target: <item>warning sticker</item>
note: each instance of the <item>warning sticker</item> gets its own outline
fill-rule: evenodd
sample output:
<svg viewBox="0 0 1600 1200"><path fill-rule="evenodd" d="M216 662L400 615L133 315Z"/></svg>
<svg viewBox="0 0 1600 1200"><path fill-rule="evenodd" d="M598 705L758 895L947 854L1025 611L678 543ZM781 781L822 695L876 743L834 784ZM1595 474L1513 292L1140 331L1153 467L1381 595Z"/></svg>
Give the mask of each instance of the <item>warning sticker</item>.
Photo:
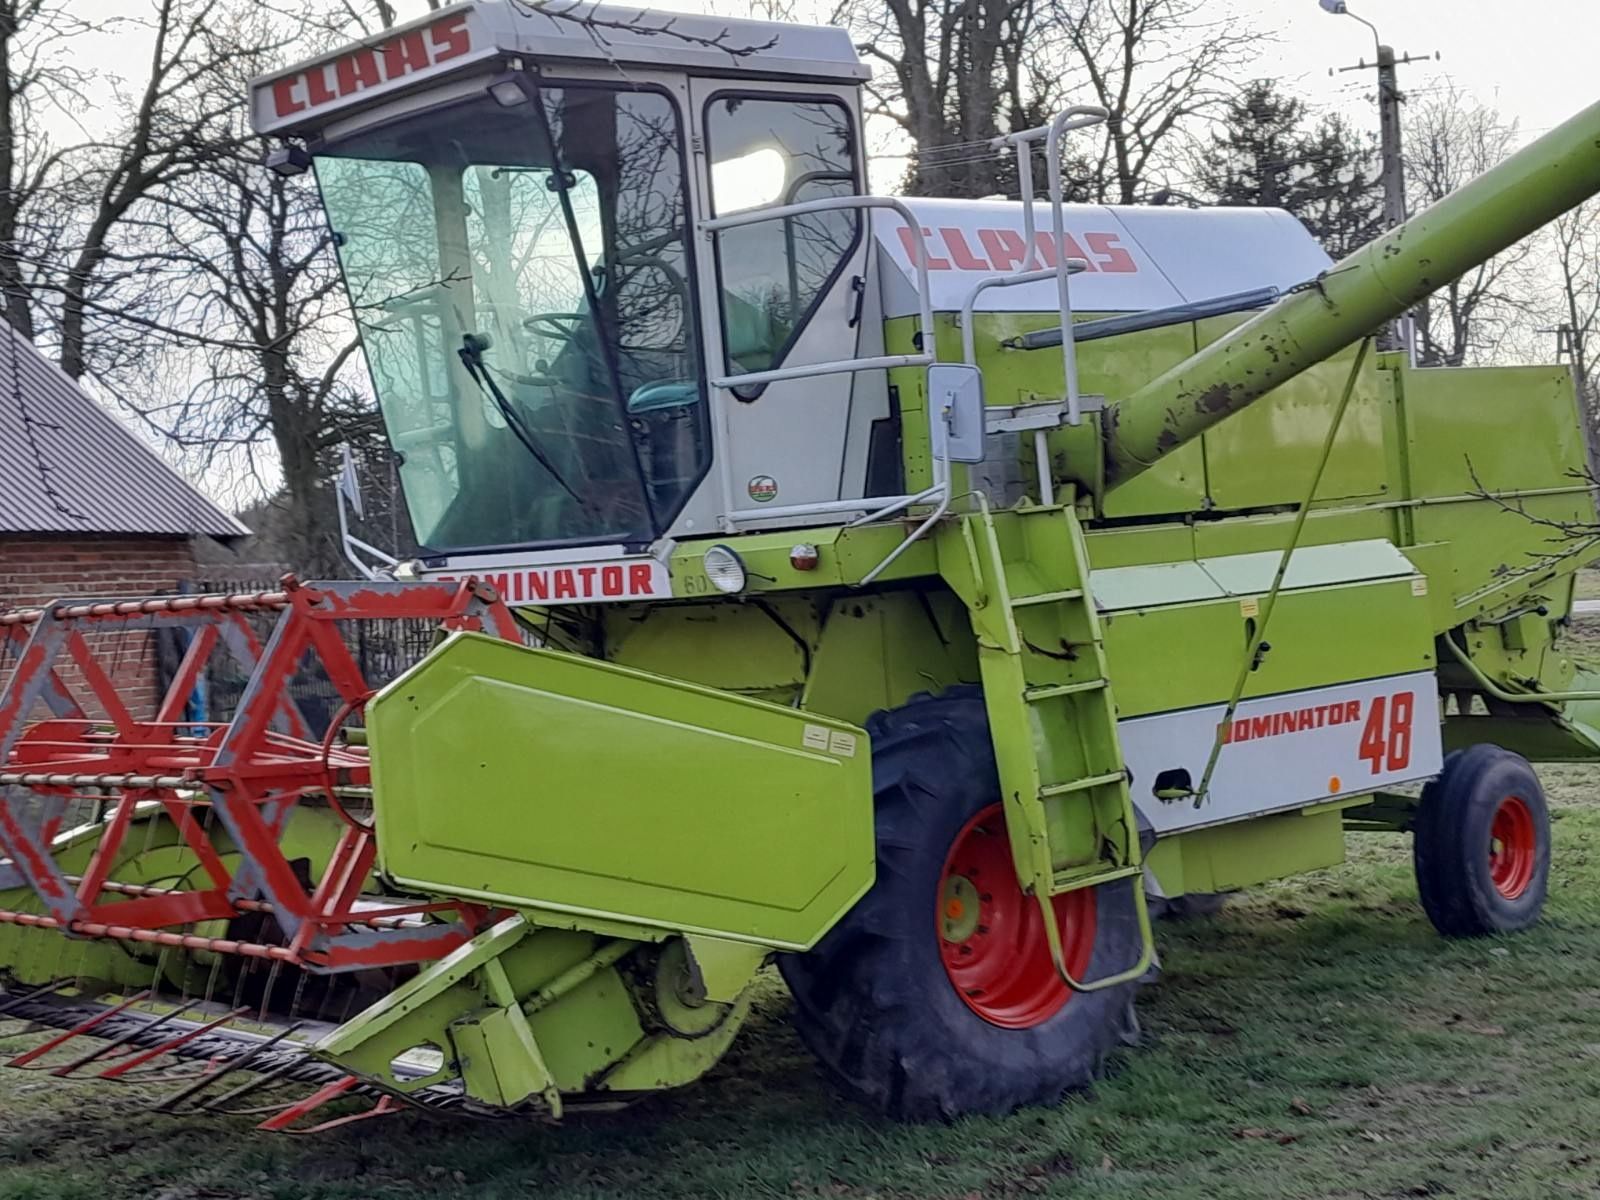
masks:
<svg viewBox="0 0 1600 1200"><path fill-rule="evenodd" d="M803 746L808 749L823 751L829 750L829 732L825 727L814 724L806 724L803 730Z"/></svg>
<svg viewBox="0 0 1600 1200"><path fill-rule="evenodd" d="M1245 617L1254 617L1259 615L1259 599L1255 597L1250 597L1240 600L1241 615Z"/></svg>
<svg viewBox="0 0 1600 1200"><path fill-rule="evenodd" d="M828 748L833 754L843 757L854 757L856 753L857 739L856 735L843 731L834 731L831 735Z"/></svg>

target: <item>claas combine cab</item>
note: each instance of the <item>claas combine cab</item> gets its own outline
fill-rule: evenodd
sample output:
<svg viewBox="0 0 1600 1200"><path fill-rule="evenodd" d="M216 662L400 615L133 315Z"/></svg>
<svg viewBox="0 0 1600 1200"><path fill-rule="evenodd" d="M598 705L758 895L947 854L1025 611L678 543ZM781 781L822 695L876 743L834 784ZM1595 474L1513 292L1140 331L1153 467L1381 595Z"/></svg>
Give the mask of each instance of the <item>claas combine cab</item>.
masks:
<svg viewBox="0 0 1600 1200"><path fill-rule="evenodd" d="M1411 830L1422 906L1445 935L1516 931L1538 918L1549 874L1549 816L1529 763L1600 754L1595 687L1558 648L1596 522L1584 429L1568 370L1549 367L1419 370L1373 338L1418 300L1600 190L1599 105L1338 264L1286 213L1062 204L1060 161L1105 113L1080 107L992 147L1016 160L1022 203L876 198L865 187L861 64L843 31L585 6L560 13L490 2L457 6L256 83L249 102L279 170L315 174L420 550L392 556L348 533L371 578L242 595L70 600L0 616L13 669L0 702L0 1013L50 1030L16 1065L139 1079L187 1054L207 1066L166 1103L233 1110L294 1080L301 1096L253 1104L273 1129L421 1107L554 1116L689 1083L737 1036L757 973L776 960L802 1037L848 1094L903 1118L1009 1111L1086 1083L1133 1030L1133 993L1156 969L1152 908L1341 862L1349 830ZM188 649L164 699L147 713L119 694L99 650L127 626L177 629ZM365 679L347 641L365 622L431 620L436 646L395 678ZM252 673L235 711L197 715L195 685L216 655ZM338 693L335 712L304 712L288 684L313 671ZM339 1095L368 1104L324 1120L319 1106Z"/></svg>

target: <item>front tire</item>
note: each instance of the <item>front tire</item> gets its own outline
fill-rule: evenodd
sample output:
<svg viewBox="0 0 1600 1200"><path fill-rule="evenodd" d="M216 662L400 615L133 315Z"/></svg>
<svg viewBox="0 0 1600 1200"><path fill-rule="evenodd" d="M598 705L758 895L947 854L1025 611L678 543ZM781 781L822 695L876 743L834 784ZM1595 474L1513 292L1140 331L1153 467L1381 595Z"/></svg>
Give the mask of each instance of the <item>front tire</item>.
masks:
<svg viewBox="0 0 1600 1200"><path fill-rule="evenodd" d="M1414 831L1414 864L1421 902L1435 928L1446 937L1465 937L1521 931L1538 921L1547 895L1550 860L1550 824L1544 793L1532 768L1523 757L1494 745L1479 744L1449 754L1440 775L1423 789Z"/></svg>
<svg viewBox="0 0 1600 1200"><path fill-rule="evenodd" d="M866 725L872 737L878 874L871 890L812 951L779 960L794 999L794 1020L802 1039L846 1092L893 1117L913 1120L948 1119L969 1113L1004 1114L1022 1106L1051 1103L1098 1078L1110 1050L1135 1038L1134 982L1092 993L1073 993L1058 979L1044 942L1037 902L1021 892L1007 847L996 767L982 695L965 688L877 714ZM1080 978L1096 979L1127 968L1140 953L1132 880L1055 899L1069 965Z"/></svg>

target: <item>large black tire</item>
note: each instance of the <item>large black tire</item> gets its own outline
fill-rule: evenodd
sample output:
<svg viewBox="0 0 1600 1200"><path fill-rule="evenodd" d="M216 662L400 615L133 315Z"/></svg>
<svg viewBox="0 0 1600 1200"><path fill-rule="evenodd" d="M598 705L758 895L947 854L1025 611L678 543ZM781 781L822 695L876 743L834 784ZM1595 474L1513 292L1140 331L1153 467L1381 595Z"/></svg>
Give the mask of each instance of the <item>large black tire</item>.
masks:
<svg viewBox="0 0 1600 1200"><path fill-rule="evenodd" d="M878 874L871 890L812 951L779 959L794 1000L794 1021L804 1042L846 1092L890 1116L911 1120L949 1119L968 1113L1003 1114L1027 1105L1048 1104L1098 1078L1111 1049L1136 1040L1135 983L1071 996L1062 1009L1030 1028L1003 1028L978 1015L958 993L941 960L941 878L951 845L975 817L1001 799L982 696L974 688L961 688L937 697L918 696L900 708L876 714L866 724L872 739ZM1132 883L1098 888L1094 944L1085 975L1093 980L1125 970L1137 960L1140 944Z"/></svg>
<svg viewBox="0 0 1600 1200"><path fill-rule="evenodd" d="M1424 788L1414 828L1414 865L1422 905L1438 932L1450 938L1522 931L1537 921L1546 900L1550 859L1550 825L1544 793L1532 768L1522 756L1490 744L1479 744L1447 755L1441 774Z"/></svg>
<svg viewBox="0 0 1600 1200"><path fill-rule="evenodd" d="M1146 896L1151 918L1176 922L1195 921L1216 916L1222 912L1227 905L1228 893L1190 893L1175 897Z"/></svg>

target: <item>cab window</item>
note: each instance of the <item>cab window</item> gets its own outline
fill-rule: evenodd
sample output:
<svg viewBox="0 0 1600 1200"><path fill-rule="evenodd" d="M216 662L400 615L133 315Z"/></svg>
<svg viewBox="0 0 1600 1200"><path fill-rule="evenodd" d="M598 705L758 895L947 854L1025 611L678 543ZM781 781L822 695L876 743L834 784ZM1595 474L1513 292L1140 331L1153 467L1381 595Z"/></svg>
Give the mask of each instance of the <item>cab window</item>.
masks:
<svg viewBox="0 0 1600 1200"><path fill-rule="evenodd" d="M843 209L775 219L721 231L717 243L726 367L729 375L769 370L780 365L808 319L854 251L861 232L861 211ZM723 216L751 209L857 194L855 138L848 109L840 102L721 93L709 102L706 122L714 216Z"/></svg>

